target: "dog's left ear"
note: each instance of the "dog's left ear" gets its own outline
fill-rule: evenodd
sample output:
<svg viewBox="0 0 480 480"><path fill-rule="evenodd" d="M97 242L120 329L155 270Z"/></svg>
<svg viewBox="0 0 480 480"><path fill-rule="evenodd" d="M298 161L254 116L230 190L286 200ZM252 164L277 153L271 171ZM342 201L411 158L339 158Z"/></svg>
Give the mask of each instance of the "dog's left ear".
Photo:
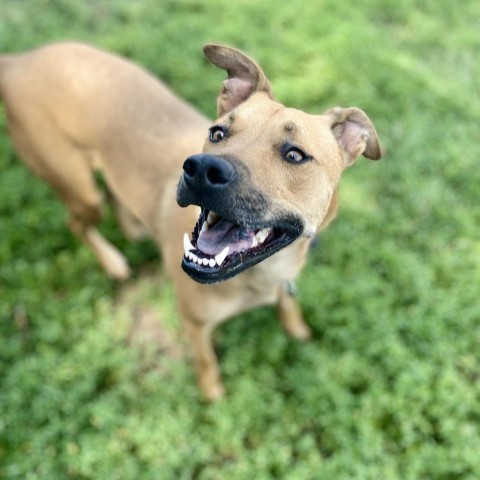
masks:
<svg viewBox="0 0 480 480"><path fill-rule="evenodd" d="M335 107L326 112L332 119L332 131L335 137L346 153L347 166L351 165L357 157L361 155L374 160L380 159L382 154L376 130L368 117L362 110L353 107L347 108Z"/></svg>
<svg viewBox="0 0 480 480"><path fill-rule="evenodd" d="M267 93L269 97L273 99L273 95L269 81L258 64L243 53L233 48L212 44L204 46L204 54L209 61L218 67L227 71L228 75L228 79L223 82L222 89L217 100L217 115L221 116L228 112L249 98L251 94L257 91L261 91Z"/></svg>

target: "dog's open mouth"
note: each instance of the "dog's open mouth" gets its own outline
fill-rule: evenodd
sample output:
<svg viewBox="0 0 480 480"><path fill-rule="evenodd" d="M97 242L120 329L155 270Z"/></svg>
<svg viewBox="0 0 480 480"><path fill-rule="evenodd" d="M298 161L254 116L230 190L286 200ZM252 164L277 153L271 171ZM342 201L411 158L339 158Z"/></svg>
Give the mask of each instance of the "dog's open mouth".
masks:
<svg viewBox="0 0 480 480"><path fill-rule="evenodd" d="M184 256L182 264L183 270L192 278L201 283L213 283L225 280L256 264L265 259L294 241L300 234L300 228L289 225L275 225L264 227L254 228L238 225L223 218L211 210L202 208L201 214L193 232L192 239L185 232L184 241Z"/></svg>

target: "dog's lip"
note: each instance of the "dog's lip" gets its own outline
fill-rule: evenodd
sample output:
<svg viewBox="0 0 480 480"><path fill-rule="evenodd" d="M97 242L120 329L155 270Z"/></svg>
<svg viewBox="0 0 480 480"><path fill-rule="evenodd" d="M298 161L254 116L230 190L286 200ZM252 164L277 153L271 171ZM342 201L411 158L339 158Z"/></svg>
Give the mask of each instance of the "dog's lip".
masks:
<svg viewBox="0 0 480 480"><path fill-rule="evenodd" d="M182 263L183 270L192 278L201 283L214 283L229 279L248 268L255 265L287 246L299 237L301 233L301 228L297 221L281 221L271 224L260 223L255 226L244 227L256 231L255 238L258 238L257 243L245 250L232 252L228 246L215 255L208 255L197 248L196 243L202 227L205 223L210 211L203 208L192 235L192 241L186 233L184 239L184 255Z"/></svg>

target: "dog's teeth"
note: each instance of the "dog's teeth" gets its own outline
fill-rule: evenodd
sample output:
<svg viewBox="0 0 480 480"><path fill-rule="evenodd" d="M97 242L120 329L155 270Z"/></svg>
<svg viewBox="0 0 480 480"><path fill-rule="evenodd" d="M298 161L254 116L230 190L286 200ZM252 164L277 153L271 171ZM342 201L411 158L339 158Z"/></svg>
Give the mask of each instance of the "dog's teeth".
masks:
<svg viewBox="0 0 480 480"><path fill-rule="evenodd" d="M250 248L254 248L258 246L258 241L256 237L257 236L253 237L252 244Z"/></svg>
<svg viewBox="0 0 480 480"><path fill-rule="evenodd" d="M188 235L186 232L184 235L183 244L184 242L184 248L185 254L190 251L194 249L193 245L192 245Z"/></svg>
<svg viewBox="0 0 480 480"><path fill-rule="evenodd" d="M207 266L209 264L209 260L207 258L203 258L202 262L204 266Z"/></svg>
<svg viewBox="0 0 480 480"><path fill-rule="evenodd" d="M215 267L216 263L216 260L213 258L212 257L209 261L209 265L211 268Z"/></svg>
<svg viewBox="0 0 480 480"><path fill-rule="evenodd" d="M204 232L208 230L209 228L209 226L207 222L204 222L201 229L201 232Z"/></svg>
<svg viewBox="0 0 480 480"><path fill-rule="evenodd" d="M202 260L196 255L191 252L188 252L187 257L188 259L194 263L198 263L202 264Z"/></svg>
<svg viewBox="0 0 480 480"><path fill-rule="evenodd" d="M229 250L229 248L228 246L217 255L215 257L215 261L220 267L228 254Z"/></svg>
<svg viewBox="0 0 480 480"><path fill-rule="evenodd" d="M264 243L270 232L270 228L265 228L261 230L255 235L256 241L260 244Z"/></svg>
<svg viewBox="0 0 480 480"><path fill-rule="evenodd" d="M219 217L215 212L211 211L210 211L207 218L206 223L210 226L214 225L217 222Z"/></svg>

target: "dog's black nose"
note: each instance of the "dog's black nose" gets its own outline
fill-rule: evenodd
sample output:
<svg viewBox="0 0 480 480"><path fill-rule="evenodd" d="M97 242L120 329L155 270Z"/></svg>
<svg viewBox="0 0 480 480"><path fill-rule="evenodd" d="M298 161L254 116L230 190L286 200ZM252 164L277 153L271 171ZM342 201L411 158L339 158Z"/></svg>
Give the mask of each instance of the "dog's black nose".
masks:
<svg viewBox="0 0 480 480"><path fill-rule="evenodd" d="M224 158L207 154L200 154L189 157L183 164L184 176L184 180L189 187L196 191L201 191L224 188L231 184L235 178L236 174L234 166Z"/></svg>

